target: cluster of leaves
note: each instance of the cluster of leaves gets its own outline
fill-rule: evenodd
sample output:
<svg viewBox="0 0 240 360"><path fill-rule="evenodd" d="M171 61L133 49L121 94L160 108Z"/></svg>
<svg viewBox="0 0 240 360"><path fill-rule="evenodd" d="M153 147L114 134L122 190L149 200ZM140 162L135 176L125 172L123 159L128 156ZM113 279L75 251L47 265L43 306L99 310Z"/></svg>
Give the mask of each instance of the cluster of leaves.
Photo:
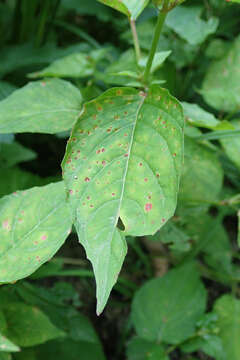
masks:
<svg viewBox="0 0 240 360"><path fill-rule="evenodd" d="M3 174L0 185L0 360L21 359L37 360L44 358L51 360L57 356L61 359L105 359L102 345L90 322L82 313L87 308L78 300L78 293L69 282L57 282L53 287L48 277L77 276L83 293L85 277L95 277L97 288L97 314L102 313L114 285L113 295L110 299L110 319L117 311L118 331L122 334L109 358L126 357L130 360L159 359L194 360L200 354L206 359L239 360L240 312L239 287L240 203L240 40L239 31L240 5L216 0L200 1L125 0L51 1L4 0L0 4L1 54L0 69L0 164ZM68 238L67 244L77 237L84 248L93 268L81 258L83 269L66 267L66 263L79 264L78 259L49 261ZM48 161L50 154L39 160L38 146L33 146L41 137L32 133L47 134L42 147L52 145L56 170L47 172L43 177L30 171ZM59 156L58 145L68 139L61 170L56 160ZM31 281L7 285L29 276ZM129 244L130 252L118 279ZM48 279L47 288L41 285L40 279ZM109 333L103 340L111 342ZM159 41L157 37L165 20ZM124 313L124 325L120 320Z"/></svg>

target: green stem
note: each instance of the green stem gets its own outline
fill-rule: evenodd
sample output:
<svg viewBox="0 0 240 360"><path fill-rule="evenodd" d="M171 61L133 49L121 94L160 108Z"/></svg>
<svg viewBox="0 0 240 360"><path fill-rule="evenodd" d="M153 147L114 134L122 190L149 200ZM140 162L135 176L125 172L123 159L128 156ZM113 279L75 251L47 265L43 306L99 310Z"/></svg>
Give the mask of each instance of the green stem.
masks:
<svg viewBox="0 0 240 360"><path fill-rule="evenodd" d="M133 39L134 45L136 56L137 63L138 63L141 57L141 51L140 49L138 37L136 29L136 25L134 20L130 19L130 23Z"/></svg>
<svg viewBox="0 0 240 360"><path fill-rule="evenodd" d="M159 40L160 35L162 31L163 26L168 12L168 6L169 0L165 0L162 8L160 12L159 13L156 27L149 55L146 67L143 76L143 81L146 86L148 84L148 80L150 73L154 57L157 47Z"/></svg>
<svg viewBox="0 0 240 360"><path fill-rule="evenodd" d="M35 43L37 47L40 47L42 45L45 31L46 23L47 23L48 15L50 8L50 4L49 0L45 0L45 1L43 4L42 10L41 11L40 18L38 26L38 30L36 35L36 39Z"/></svg>

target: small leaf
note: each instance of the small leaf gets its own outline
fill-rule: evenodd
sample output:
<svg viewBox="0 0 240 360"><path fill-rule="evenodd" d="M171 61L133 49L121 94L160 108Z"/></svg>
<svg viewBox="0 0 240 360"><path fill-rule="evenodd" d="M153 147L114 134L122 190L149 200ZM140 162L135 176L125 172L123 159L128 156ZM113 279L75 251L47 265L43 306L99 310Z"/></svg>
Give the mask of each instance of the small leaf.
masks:
<svg viewBox="0 0 240 360"><path fill-rule="evenodd" d="M218 26L219 20L215 17L210 18L206 21L201 19L201 14L203 11L203 7L195 6L179 6L174 9L170 11L166 19L166 25L171 29L175 31L176 33L190 44L193 45L201 44L209 35L215 33Z"/></svg>
<svg viewBox="0 0 240 360"><path fill-rule="evenodd" d="M0 102L0 133L23 132L30 132L55 133L66 130L71 128L80 113L82 98L79 90L70 83L66 81L58 79L31 82L22 88L15 91L8 97Z"/></svg>
<svg viewBox="0 0 240 360"><path fill-rule="evenodd" d="M160 344L155 343L141 338L136 337L132 339L131 339L127 346L127 359L130 360L150 360L148 359L155 360L169 360L169 359L168 355L166 355L164 347Z"/></svg>
<svg viewBox="0 0 240 360"><path fill-rule="evenodd" d="M0 201L0 234L1 238L0 249L0 283L5 283L15 281L31 274L45 262L50 259L64 242L69 233L72 223L68 207L65 201L65 195L63 183L59 182L38 188L34 188L3 197Z"/></svg>
<svg viewBox="0 0 240 360"><path fill-rule="evenodd" d="M132 320L138 336L146 340L161 343L177 344L183 342L194 334L196 323L205 311L206 303L206 291L200 280L195 264L190 263L181 267L175 268L162 277L153 279L147 282L136 292L132 306Z"/></svg>
<svg viewBox="0 0 240 360"><path fill-rule="evenodd" d="M154 56L153 61L151 68L151 73L154 73L164 62L171 53L171 51L159 51L161 52L156 52ZM140 58L139 65L142 66L144 69L147 63L148 58L147 56Z"/></svg>
<svg viewBox="0 0 240 360"><path fill-rule="evenodd" d="M122 1L116 0L98 0L98 1L115 9L121 12L133 20L136 20L137 18L148 4L149 0L120 0Z"/></svg>
<svg viewBox="0 0 240 360"><path fill-rule="evenodd" d="M222 110L228 112L236 112L240 110L240 75L239 71L240 55L240 35L231 46L230 49L222 59L217 61L212 62L212 63L208 69L205 77L203 83L201 93L206 103L218 110Z"/></svg>
<svg viewBox="0 0 240 360"><path fill-rule="evenodd" d="M102 59L106 53L107 49L99 49L101 50L96 50L91 53L87 55L83 53L74 53L62 58L56 60L51 64L47 67L42 70L28 75L30 78L49 77L63 77L78 78L82 78L90 76L94 73L97 61Z"/></svg>
<svg viewBox="0 0 240 360"><path fill-rule="evenodd" d="M226 138L221 139L220 141L225 151L225 152L231 161L239 168L240 168L240 120L234 120L230 122L233 125L236 130L239 130L239 132L238 136Z"/></svg>
<svg viewBox="0 0 240 360"><path fill-rule="evenodd" d="M172 216L176 206L176 199L182 163L183 147L183 117L181 108L178 102L169 95L168 91L157 86L152 86L148 94L129 88L117 88L109 90L95 100L86 104L83 113L73 129L62 165L64 172L64 179L68 190L70 203L79 239L85 248L88 257L93 264L97 285L98 313L103 310L112 287L116 281L126 253L126 244L123 234L135 236L154 233ZM120 217L126 230L122 233L118 230L117 225Z"/></svg>
<svg viewBox="0 0 240 360"><path fill-rule="evenodd" d="M222 340L224 350L225 350L227 359L235 360L239 360L240 356L240 344L239 340L240 336L240 300L235 298L230 295L223 295L222 297L218 298L214 306L214 311L218 316L217 325L219 329L219 335ZM218 357L217 360L221 360Z"/></svg>
<svg viewBox="0 0 240 360"><path fill-rule="evenodd" d="M17 142L15 142L10 144L6 143L0 144L0 168L10 167L18 163L31 160L36 158L37 154L33 151L29 149L24 147L24 146Z"/></svg>
<svg viewBox="0 0 240 360"><path fill-rule="evenodd" d="M208 112L203 109L198 105L185 102L182 102L183 110L184 110L184 114L188 122L192 125L211 129L216 127L220 122L220 121L216 119L214 115Z"/></svg>
<svg viewBox="0 0 240 360"><path fill-rule="evenodd" d="M12 342L0 333L0 352L16 352L20 350L18 346L17 346Z"/></svg>
<svg viewBox="0 0 240 360"><path fill-rule="evenodd" d="M44 313L36 307L29 306L23 303L9 303L4 309L4 313L8 326L6 334L11 340L20 346L27 347L43 343L52 339L64 336L64 332L55 327Z"/></svg>
<svg viewBox="0 0 240 360"><path fill-rule="evenodd" d="M179 199L186 204L210 203L215 201L218 199L218 195L221 189L223 180L223 171L219 162L215 154L206 148L191 139L186 137L185 140L184 166L179 193Z"/></svg>

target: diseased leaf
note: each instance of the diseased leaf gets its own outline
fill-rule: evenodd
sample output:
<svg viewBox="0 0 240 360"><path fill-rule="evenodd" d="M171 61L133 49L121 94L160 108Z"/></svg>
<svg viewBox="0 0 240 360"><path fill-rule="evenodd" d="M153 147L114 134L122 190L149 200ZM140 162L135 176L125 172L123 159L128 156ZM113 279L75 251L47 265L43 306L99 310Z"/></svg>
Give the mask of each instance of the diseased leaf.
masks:
<svg viewBox="0 0 240 360"><path fill-rule="evenodd" d="M55 133L66 130L71 128L80 113L82 98L78 89L69 82L58 79L53 79L41 81L31 82L22 88L15 91L8 97L0 102L0 133L23 132L30 132Z"/></svg>
<svg viewBox="0 0 240 360"><path fill-rule="evenodd" d="M98 0L98 1L115 9L121 12L133 20L136 20L137 18L148 4L149 0L120 0L122 1L116 0Z"/></svg>
<svg viewBox="0 0 240 360"><path fill-rule="evenodd" d="M215 61L209 67L203 82L201 93L206 103L218 110L222 110L228 112L236 112L240 110L240 74L239 70L240 56L240 35L232 45L229 50L226 54L221 60Z"/></svg>
<svg viewBox="0 0 240 360"><path fill-rule="evenodd" d="M223 180L223 171L216 155L205 147L199 144L195 141L186 137L185 140L184 163L183 175L182 175L179 192L179 197L180 201L186 204L210 203L215 201L218 199L218 195L221 189Z"/></svg>
<svg viewBox="0 0 240 360"><path fill-rule="evenodd" d="M206 303L206 291L200 280L195 263L188 263L181 267L175 268L162 277L153 279L147 282L136 292L132 306L132 320L138 336L146 340L161 343L177 344L183 342L194 334L196 323L205 311Z"/></svg>
<svg viewBox="0 0 240 360"><path fill-rule="evenodd" d="M240 300L237 299L230 295L223 295L222 297L218 298L214 306L214 311L218 316L217 325L219 329L219 335L222 340L224 350L225 350L227 359L235 360L239 360L240 356L240 344L239 340L240 336ZM217 356L216 360L220 360L221 358Z"/></svg>
<svg viewBox="0 0 240 360"><path fill-rule="evenodd" d="M173 30L181 37L186 40L189 44L194 45L201 44L209 35L214 33L218 26L219 21L216 17L212 17L205 21L201 19L201 14L203 10L203 7L195 6L178 6L171 11L170 11L166 19L166 24L169 28Z"/></svg>
<svg viewBox="0 0 240 360"><path fill-rule="evenodd" d="M130 360L147 360L149 359L154 360L169 360L169 358L166 354L164 350L165 350L161 344L159 344L140 338L136 337L132 339L131 339L127 346L127 359Z"/></svg>
<svg viewBox="0 0 240 360"><path fill-rule="evenodd" d="M185 102L182 102L183 110L184 110L184 114L188 122L192 125L211 129L216 127L220 122L220 121L216 119L214 115L208 112L203 109L198 105Z"/></svg>
<svg viewBox="0 0 240 360"><path fill-rule="evenodd" d="M220 141L225 151L225 152L231 161L239 168L240 168L240 132L238 136L222 139ZM234 127L236 129L240 131L240 118L239 120L235 120L231 121L231 123Z"/></svg>
<svg viewBox="0 0 240 360"><path fill-rule="evenodd" d="M17 346L12 342L0 333L0 352L15 352L20 350L18 346Z"/></svg>
<svg viewBox="0 0 240 360"><path fill-rule="evenodd" d="M152 86L148 94L129 88L117 88L109 90L97 99L86 104L83 113L73 129L72 133L63 162L64 178L69 194L69 200L80 242L85 248L88 257L93 265L97 284L98 314L104 308L111 289L116 281L126 253L126 243L123 235L130 235L135 236L149 234L153 234L172 216L176 206L176 200L182 163L183 149L183 117L181 107L175 98L171 97L168 91L157 86ZM117 227L119 217L125 226L125 232L120 232Z"/></svg>
<svg viewBox="0 0 240 360"><path fill-rule="evenodd" d="M45 262L50 259L64 242L71 228L72 223L68 206L65 200L65 194L63 182L59 182L38 188L34 188L3 197L0 201L0 235L1 239L0 248L0 283L5 283L15 281L31 274Z"/></svg>
<svg viewBox="0 0 240 360"><path fill-rule="evenodd" d="M64 332L55 327L44 313L36 307L29 306L23 303L9 303L4 309L4 313L8 326L6 334L12 341L20 346L27 347L43 343L52 339L64 336Z"/></svg>

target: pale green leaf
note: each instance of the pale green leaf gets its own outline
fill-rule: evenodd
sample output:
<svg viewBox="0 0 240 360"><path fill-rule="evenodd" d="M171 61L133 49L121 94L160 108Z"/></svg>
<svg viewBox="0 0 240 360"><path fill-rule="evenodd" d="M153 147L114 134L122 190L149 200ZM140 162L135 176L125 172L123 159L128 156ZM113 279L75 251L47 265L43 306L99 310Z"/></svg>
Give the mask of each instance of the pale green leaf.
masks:
<svg viewBox="0 0 240 360"><path fill-rule="evenodd" d="M182 164L183 148L183 117L181 107L174 97L169 96L168 91L157 86L152 86L148 94L129 88L117 88L109 90L94 101L87 103L81 116L73 129L72 133L63 162L64 178L69 194L69 199L72 210L79 239L85 248L88 256L93 265L97 284L98 313L102 311L112 287L116 281L126 253L126 244L122 234L135 236L147 234L154 234L174 213ZM125 227L123 234L118 231L117 224L120 217Z"/></svg>
<svg viewBox="0 0 240 360"><path fill-rule="evenodd" d="M42 187L34 188L3 197L0 201L0 235L1 239L0 248L0 283L12 282L27 276L31 274L45 262L50 259L64 242L70 231L72 222L67 204L65 200L65 193L63 183L59 182Z"/></svg>
<svg viewBox="0 0 240 360"><path fill-rule="evenodd" d="M183 342L194 334L196 323L205 311L206 303L206 291L200 280L195 263L190 263L181 267L170 270L167 274L160 278L153 279L145 283L135 295L132 306L132 320L138 336L146 340L155 341L159 343L163 342L171 344L177 344Z"/></svg>
<svg viewBox="0 0 240 360"><path fill-rule="evenodd" d="M5 143L0 144L0 168L6 167L10 167L18 163L35 159L38 155L33 151L16 142L15 142L11 144Z"/></svg>
<svg viewBox="0 0 240 360"><path fill-rule="evenodd" d="M151 73L154 73L163 63L171 53L171 51L159 51L161 52L156 52L154 56L153 61L151 68ZM139 63L140 67L141 65L144 69L147 63L148 58L149 57L145 56L140 59Z"/></svg>
<svg viewBox="0 0 240 360"><path fill-rule="evenodd" d="M122 1L116 0L98 0L98 1L115 9L121 12L133 20L136 20L137 18L148 4L149 0L120 0Z"/></svg>
<svg viewBox="0 0 240 360"><path fill-rule="evenodd" d="M15 352L20 350L18 346L17 346L7 338L0 333L0 352Z"/></svg>
<svg viewBox="0 0 240 360"><path fill-rule="evenodd" d="M153 3L157 6L162 7L162 6L164 2L164 0L153 0ZM176 0L169 0L169 5L176 5ZM178 2L178 6L179 5L185 1L186 0L178 0L177 4Z"/></svg>
<svg viewBox="0 0 240 360"><path fill-rule="evenodd" d="M240 120L233 120L235 121L231 121L231 123L235 128L235 129L239 130L239 132L238 136L226 138L221 139L220 141L225 151L225 152L231 161L239 168L240 168Z"/></svg>
<svg viewBox="0 0 240 360"><path fill-rule="evenodd" d="M237 3L240 3L240 0L226 0L229 1Z"/></svg>
<svg viewBox="0 0 240 360"><path fill-rule="evenodd" d="M238 37L232 45L229 50L226 54L221 60L215 61L209 67L203 82L201 93L206 103L218 110L222 110L228 112L236 112L240 110L240 73L239 69L240 57L240 37Z"/></svg>
<svg viewBox="0 0 240 360"><path fill-rule="evenodd" d="M71 128L80 113L82 98L78 89L69 82L58 79L53 79L41 81L31 82L22 88L15 91L8 97L0 102L0 133L23 132L31 132L54 133L66 130Z"/></svg>
<svg viewBox="0 0 240 360"><path fill-rule="evenodd" d="M74 53L62 58L56 60L51 64L47 67L40 71L28 75L30 78L49 77L61 77L82 78L87 77L93 75L96 67L97 62L103 58L106 53L107 49L100 49L94 51L88 55L83 53Z"/></svg>
<svg viewBox="0 0 240 360"><path fill-rule="evenodd" d="M183 110L184 110L184 114L188 122L192 125L211 129L216 127L220 122L220 121L216 119L214 115L208 112L203 109L198 105L185 102L182 102Z"/></svg>
<svg viewBox="0 0 240 360"><path fill-rule="evenodd" d="M148 359L155 360L169 360L169 358L167 354L166 356L165 350L161 344L158 344L141 338L135 337L127 344L127 359L130 360L150 360Z"/></svg>
<svg viewBox="0 0 240 360"><path fill-rule="evenodd" d="M219 20L213 16L206 21L201 19L201 15L204 7L194 6L178 6L171 11L170 11L166 19L166 23L168 27L175 31L178 35L192 45L200 44L211 34L215 33L218 26Z"/></svg>
<svg viewBox="0 0 240 360"><path fill-rule="evenodd" d="M222 340L224 350L225 350L228 359L235 360L239 360L240 356L240 341L239 343L240 335L240 300L235 298L230 295L224 295L217 300L214 306L214 311L218 316L217 325L219 329L219 335ZM220 360L219 356L215 360Z"/></svg>
<svg viewBox="0 0 240 360"><path fill-rule="evenodd" d="M36 307L24 304L25 303L11 303L7 305L4 309L4 313L8 326L6 332L7 337L20 346L27 347L43 343L52 339L64 336L64 332L55 327L44 313Z"/></svg>
<svg viewBox="0 0 240 360"><path fill-rule="evenodd" d="M186 137L185 140L184 163L184 167L180 185L179 195L179 199L186 204L210 203L216 201L222 187L223 177L223 171L216 155L205 147L199 144L195 141Z"/></svg>

